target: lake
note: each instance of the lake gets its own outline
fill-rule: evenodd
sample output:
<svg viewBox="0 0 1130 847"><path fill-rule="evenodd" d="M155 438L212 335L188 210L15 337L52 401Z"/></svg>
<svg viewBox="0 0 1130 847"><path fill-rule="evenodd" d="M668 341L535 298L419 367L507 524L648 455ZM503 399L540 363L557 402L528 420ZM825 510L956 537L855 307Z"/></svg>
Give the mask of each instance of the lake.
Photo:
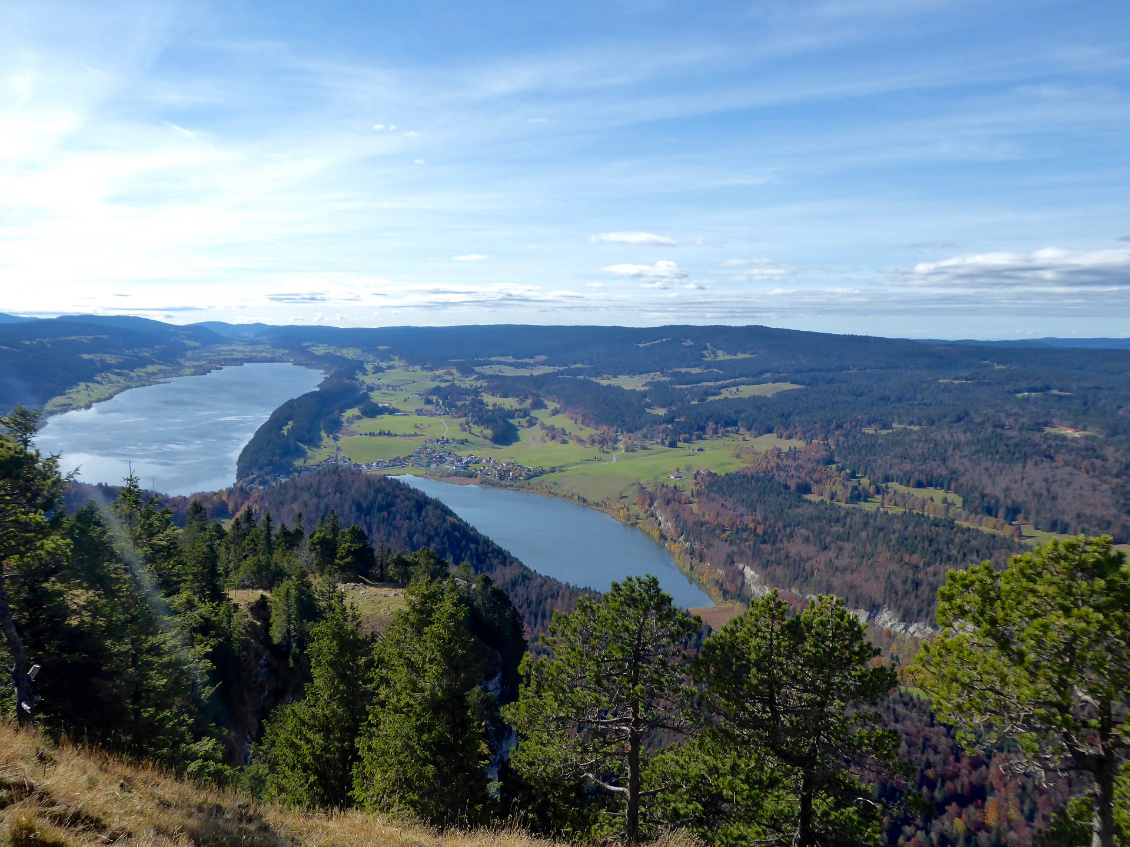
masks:
<svg viewBox="0 0 1130 847"><path fill-rule="evenodd" d="M143 486L173 496L226 488L235 482L237 457L259 426L285 401L314 389L324 377L321 372L285 363L257 363L218 369L204 375L178 377L161 383L127 390L89 408L51 416L36 438L40 451L61 454L61 469L65 472L79 466L78 478L83 482L120 484L132 465Z"/></svg>
<svg viewBox="0 0 1130 847"><path fill-rule="evenodd" d="M686 608L713 607L712 599L680 572L668 550L637 529L625 526L603 513L563 500L526 492L499 488L449 483L422 477L398 476L399 480L444 503L460 517L537 572L576 585L606 592L614 581L620 581L630 575L654 574L679 607Z"/></svg>

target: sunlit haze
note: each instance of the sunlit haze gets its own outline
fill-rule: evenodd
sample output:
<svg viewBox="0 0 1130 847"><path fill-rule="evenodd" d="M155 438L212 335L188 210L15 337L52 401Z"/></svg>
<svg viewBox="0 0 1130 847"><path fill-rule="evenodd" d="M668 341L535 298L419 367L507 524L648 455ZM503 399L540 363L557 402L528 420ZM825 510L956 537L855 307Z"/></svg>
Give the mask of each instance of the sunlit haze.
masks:
<svg viewBox="0 0 1130 847"><path fill-rule="evenodd" d="M582 324L744 323L904 337L1126 336L1130 327L1130 5L1114 2L855 0L836 2L403 2L7 2L0 13L0 311L36 317L79 312L141 315L182 324L206 320L351 325L501 323Z"/></svg>

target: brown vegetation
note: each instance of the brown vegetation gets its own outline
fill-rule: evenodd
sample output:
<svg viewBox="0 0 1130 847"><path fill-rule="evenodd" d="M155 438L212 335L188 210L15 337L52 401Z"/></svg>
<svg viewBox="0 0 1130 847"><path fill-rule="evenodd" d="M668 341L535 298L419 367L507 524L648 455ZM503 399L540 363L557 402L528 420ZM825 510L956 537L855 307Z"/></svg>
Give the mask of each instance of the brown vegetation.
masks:
<svg viewBox="0 0 1130 847"><path fill-rule="evenodd" d="M513 829L440 833L415 824L356 812L314 814L259 804L230 791L201 788L175 779L150 765L126 763L101 752L69 744L56 745L34 730L19 731L9 722L0 720L0 843L21 847L56 845L207 845L211 847L298 847L302 845L455 847L551 847L553 842L537 839ZM657 842L665 847L693 847L691 838L675 834Z"/></svg>

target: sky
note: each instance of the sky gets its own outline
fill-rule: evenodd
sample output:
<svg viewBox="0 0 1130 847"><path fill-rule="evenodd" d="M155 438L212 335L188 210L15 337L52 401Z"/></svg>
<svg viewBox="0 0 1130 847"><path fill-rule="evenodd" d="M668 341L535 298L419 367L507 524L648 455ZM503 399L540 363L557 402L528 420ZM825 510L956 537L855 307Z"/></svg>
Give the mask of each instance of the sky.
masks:
<svg viewBox="0 0 1130 847"><path fill-rule="evenodd" d="M226 2L0 0L0 312L41 317L65 313L135 314L181 324L211 320L353 326L483 324L755 324L918 339L1130 336L1130 3L1082 0L756 0L749 2L399 0Z"/></svg>

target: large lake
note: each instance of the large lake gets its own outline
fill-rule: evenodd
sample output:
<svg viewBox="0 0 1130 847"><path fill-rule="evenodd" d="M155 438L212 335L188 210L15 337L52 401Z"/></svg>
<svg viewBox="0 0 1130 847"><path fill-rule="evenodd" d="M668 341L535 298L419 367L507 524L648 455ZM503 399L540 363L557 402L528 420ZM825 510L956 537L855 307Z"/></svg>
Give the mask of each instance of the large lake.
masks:
<svg viewBox="0 0 1130 847"><path fill-rule="evenodd" d="M314 389L324 377L321 372L285 363L261 363L222 368L204 375L180 377L161 383L127 390L89 408L50 417L36 440L40 451L61 454L61 469L67 471L79 466L80 481L120 484L132 465L143 486L174 496L226 488L235 482L237 457L259 426L285 401Z"/></svg>
<svg viewBox="0 0 1130 847"><path fill-rule="evenodd" d="M460 517L537 572L579 586L606 592L614 581L620 581L630 575L654 574L678 606L685 608L713 607L711 599L679 571L668 550L638 530L621 524L603 513L566 501L531 493L498 488L455 484L422 477L398 476L401 481L444 503Z"/></svg>

